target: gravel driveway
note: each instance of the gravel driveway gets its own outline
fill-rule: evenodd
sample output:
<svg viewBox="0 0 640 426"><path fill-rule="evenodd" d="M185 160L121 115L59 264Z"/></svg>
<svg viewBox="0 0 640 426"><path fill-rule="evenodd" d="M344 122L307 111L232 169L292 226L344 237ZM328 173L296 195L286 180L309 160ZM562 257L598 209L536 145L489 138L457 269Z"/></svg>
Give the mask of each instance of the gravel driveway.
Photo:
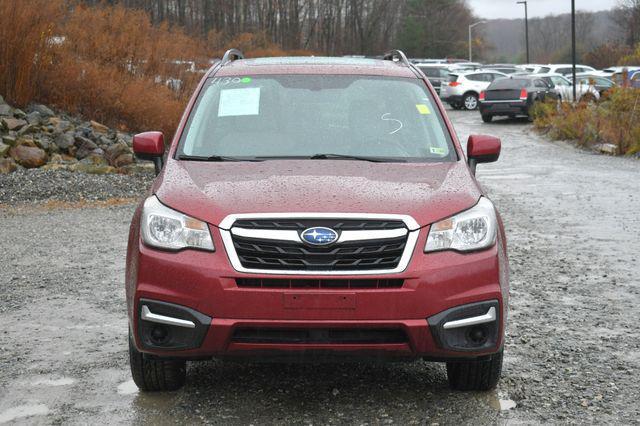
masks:
<svg viewBox="0 0 640 426"><path fill-rule="evenodd" d="M126 237L133 206L130 202L93 204L23 203L27 199L72 201L79 198L73 189L83 176L28 174L28 184L0 175L0 194L18 194L0 196L0 422L96 424L105 423L177 423L252 424L278 423L439 424L527 422L634 423L640 418L640 331L640 290L638 258L640 254L640 161L600 156L544 140L524 121L512 120L483 124L477 112L449 112L462 139L475 132L501 136L504 154L498 163L479 166L479 179L502 212L508 233L512 274L512 292L503 380L496 392L462 393L448 391L443 365L426 363L322 365L240 364L212 361L190 365L187 386L176 394L140 394L132 383L128 369L126 321L123 280ZM149 176L131 181L120 177L79 187L84 197L100 200L112 195L128 199L136 189L141 195L149 181Z"/></svg>

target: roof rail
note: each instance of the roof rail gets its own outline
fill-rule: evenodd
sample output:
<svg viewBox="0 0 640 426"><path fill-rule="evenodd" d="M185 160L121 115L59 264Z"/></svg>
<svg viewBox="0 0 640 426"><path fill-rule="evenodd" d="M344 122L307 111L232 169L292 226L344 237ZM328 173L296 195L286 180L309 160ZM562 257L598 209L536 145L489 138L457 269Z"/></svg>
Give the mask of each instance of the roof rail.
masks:
<svg viewBox="0 0 640 426"><path fill-rule="evenodd" d="M242 59L244 59L244 55L240 50L232 48L226 51L221 61L221 64L224 65L235 60Z"/></svg>
<svg viewBox="0 0 640 426"><path fill-rule="evenodd" d="M407 58L403 51L395 49L388 52L383 56L383 60L388 60L396 62L401 62L410 67L411 67L411 63Z"/></svg>

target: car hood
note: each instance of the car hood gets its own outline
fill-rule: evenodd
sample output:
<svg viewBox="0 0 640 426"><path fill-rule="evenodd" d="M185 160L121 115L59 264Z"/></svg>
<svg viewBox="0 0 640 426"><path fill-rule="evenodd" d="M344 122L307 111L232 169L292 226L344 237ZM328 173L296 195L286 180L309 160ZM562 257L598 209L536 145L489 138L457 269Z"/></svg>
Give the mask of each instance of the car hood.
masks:
<svg viewBox="0 0 640 426"><path fill-rule="evenodd" d="M359 213L400 214L412 216L421 227L472 207L479 199L481 191L463 161L444 163L375 163L345 160L273 160L262 162L210 162L180 161L169 159L162 173L156 181L153 191L165 205L216 226L228 215L244 213Z"/></svg>

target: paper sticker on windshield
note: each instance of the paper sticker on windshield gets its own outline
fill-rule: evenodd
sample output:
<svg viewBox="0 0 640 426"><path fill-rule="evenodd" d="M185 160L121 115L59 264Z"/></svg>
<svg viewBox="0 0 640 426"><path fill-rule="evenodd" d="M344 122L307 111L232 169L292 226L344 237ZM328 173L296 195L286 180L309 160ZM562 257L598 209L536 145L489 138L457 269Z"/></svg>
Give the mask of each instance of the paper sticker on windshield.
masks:
<svg viewBox="0 0 640 426"><path fill-rule="evenodd" d="M218 117L240 116L259 115L260 97L260 88L242 88L240 89L226 89L221 91L218 112Z"/></svg>
<svg viewBox="0 0 640 426"><path fill-rule="evenodd" d="M446 151L444 148L436 147L430 147L430 153L440 155L446 155Z"/></svg>
<svg viewBox="0 0 640 426"><path fill-rule="evenodd" d="M427 115L431 114L431 112L428 106L424 104L417 104L416 107L419 113L423 115Z"/></svg>

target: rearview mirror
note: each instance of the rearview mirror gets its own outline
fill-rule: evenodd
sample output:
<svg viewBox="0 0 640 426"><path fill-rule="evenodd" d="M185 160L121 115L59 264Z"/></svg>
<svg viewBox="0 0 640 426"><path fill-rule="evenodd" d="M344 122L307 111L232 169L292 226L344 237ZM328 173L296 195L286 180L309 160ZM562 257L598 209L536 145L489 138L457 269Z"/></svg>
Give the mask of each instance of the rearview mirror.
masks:
<svg viewBox="0 0 640 426"><path fill-rule="evenodd" d="M136 157L141 160L152 161L154 162L156 176L159 173L163 165L164 145L164 137L161 132L153 131L138 134L133 137L133 149Z"/></svg>
<svg viewBox="0 0 640 426"><path fill-rule="evenodd" d="M468 140L467 145L467 153L469 166L475 175L476 165L479 163L488 163L497 161L500 155L501 149L501 140L495 137L484 135L471 135Z"/></svg>

